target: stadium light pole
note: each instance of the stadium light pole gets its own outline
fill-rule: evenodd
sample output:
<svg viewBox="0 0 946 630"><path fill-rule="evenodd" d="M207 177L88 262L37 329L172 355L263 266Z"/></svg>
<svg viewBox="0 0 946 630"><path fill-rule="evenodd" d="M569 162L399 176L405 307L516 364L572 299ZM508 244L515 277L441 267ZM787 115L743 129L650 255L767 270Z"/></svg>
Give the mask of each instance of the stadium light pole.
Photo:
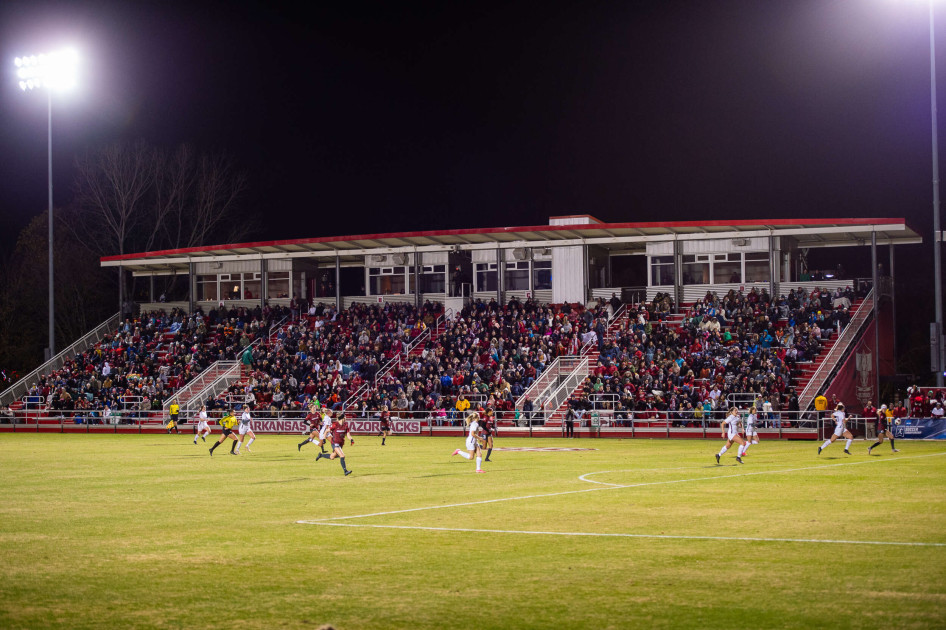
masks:
<svg viewBox="0 0 946 630"><path fill-rule="evenodd" d="M929 1L930 42L931 109L932 129L932 159L933 181L933 232L934 266L935 334L935 347L931 348L931 352L935 353L936 377L936 386L941 389L944 384L944 372L943 315L941 274L941 240L939 180L937 106L935 56L934 0Z"/></svg>
<svg viewBox="0 0 946 630"><path fill-rule="evenodd" d="M48 258L49 273L48 288L49 345L47 360L55 356L54 293L53 192L52 145L52 91L69 89L75 85L78 56L74 50L68 49L46 54L16 57L14 61L21 90L25 91L46 88L48 100Z"/></svg>

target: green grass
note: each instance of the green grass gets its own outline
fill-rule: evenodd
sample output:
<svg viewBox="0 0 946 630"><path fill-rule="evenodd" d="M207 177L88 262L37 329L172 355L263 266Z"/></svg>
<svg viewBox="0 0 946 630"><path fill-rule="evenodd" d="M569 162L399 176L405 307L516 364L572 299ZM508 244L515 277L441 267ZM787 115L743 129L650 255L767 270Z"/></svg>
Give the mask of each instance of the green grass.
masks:
<svg viewBox="0 0 946 630"><path fill-rule="evenodd" d="M187 436L1 434L0 473L6 491L0 507L0 628L315 628L326 622L341 630L372 628L809 628L932 628L946 625L946 444L898 442L902 452L894 456L886 443L870 458L862 441L849 458L837 442L818 458L815 443L765 442L752 448L742 467L727 453L720 467L712 460L721 440L497 440L497 446L592 447L599 450L570 452L495 452L485 475L472 474L474 464L450 455L461 439L393 437L383 449L378 438L361 437L346 451L354 475L344 478L337 462L314 462L315 445L296 452L296 436L261 436L251 454L233 458L219 448L213 459ZM446 507L329 521L358 527L297 523L438 506ZM630 534L641 536L571 536L522 532ZM920 546L863 544L870 541L924 543ZM366 525L437 529L376 528Z"/></svg>

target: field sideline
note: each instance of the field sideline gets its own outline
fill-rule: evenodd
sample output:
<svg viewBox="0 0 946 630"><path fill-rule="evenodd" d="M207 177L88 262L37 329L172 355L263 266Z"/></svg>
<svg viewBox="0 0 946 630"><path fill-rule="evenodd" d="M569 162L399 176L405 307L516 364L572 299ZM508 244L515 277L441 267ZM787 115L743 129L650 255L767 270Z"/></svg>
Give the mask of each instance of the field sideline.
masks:
<svg viewBox="0 0 946 630"><path fill-rule="evenodd" d="M462 439L395 436L382 448L378 438L360 437L345 451L353 476L343 477L338 462L315 461L316 445L297 450L295 436L260 436L250 453L235 457L185 435L69 435L0 434L0 468L6 491L0 510L0 628L124 628L315 628L327 622L342 630L369 628L799 628L803 627L926 628L946 627L946 444L900 441L895 455L885 443L868 458L865 441L856 441L848 457L839 441L818 456L815 442L764 442L751 448L741 467L729 452L715 465L721 440L628 440L498 439L496 446L595 449L570 451L496 450L483 475L473 475L473 464L450 455Z"/></svg>

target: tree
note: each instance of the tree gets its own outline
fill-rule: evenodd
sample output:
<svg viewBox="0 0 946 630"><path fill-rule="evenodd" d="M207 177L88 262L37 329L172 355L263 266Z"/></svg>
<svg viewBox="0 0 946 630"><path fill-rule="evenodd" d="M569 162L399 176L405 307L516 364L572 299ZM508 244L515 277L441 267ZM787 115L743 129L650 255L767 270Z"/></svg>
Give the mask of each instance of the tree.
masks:
<svg viewBox="0 0 946 630"><path fill-rule="evenodd" d="M48 214L44 212L36 216L20 233L12 251L0 269L0 368L27 371L43 361L43 348L47 345L48 297ZM114 290L114 272L100 267L97 256L75 238L74 234L63 227L57 210L55 214L55 323L56 346L60 349L106 319L116 311L112 297Z"/></svg>
<svg viewBox="0 0 946 630"><path fill-rule="evenodd" d="M240 197L246 187L246 177L227 156L198 154L190 145L184 144L172 152L149 146L144 140L130 144L112 144L90 151L76 160L76 174L73 205L68 214L68 224L80 239L101 256L205 245L210 237L231 242L242 239L252 228L251 221L235 220ZM120 275L119 294L128 296L125 274Z"/></svg>

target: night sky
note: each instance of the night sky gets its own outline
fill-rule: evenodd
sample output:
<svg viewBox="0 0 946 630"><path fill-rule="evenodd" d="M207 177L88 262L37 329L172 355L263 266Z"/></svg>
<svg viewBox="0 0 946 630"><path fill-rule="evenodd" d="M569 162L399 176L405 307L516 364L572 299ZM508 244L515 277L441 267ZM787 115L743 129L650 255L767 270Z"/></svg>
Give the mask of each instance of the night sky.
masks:
<svg viewBox="0 0 946 630"><path fill-rule="evenodd" d="M278 3L22 2L0 2L0 232L6 245L30 217L46 209L46 96L18 90L13 57L73 45L83 55L82 89L53 102L56 205L70 201L74 156L99 144L140 138L170 148L189 141L205 152L226 151L250 174L246 203L265 220L252 240L406 230L544 224L550 215L588 213L606 221L902 216L923 235L930 231L932 210L928 6L924 1L860 0L565 3L335 2L290 6ZM939 8L940 49L946 51L946 7ZM940 54L941 86L946 86L946 57ZM911 258L931 257L925 244Z"/></svg>

